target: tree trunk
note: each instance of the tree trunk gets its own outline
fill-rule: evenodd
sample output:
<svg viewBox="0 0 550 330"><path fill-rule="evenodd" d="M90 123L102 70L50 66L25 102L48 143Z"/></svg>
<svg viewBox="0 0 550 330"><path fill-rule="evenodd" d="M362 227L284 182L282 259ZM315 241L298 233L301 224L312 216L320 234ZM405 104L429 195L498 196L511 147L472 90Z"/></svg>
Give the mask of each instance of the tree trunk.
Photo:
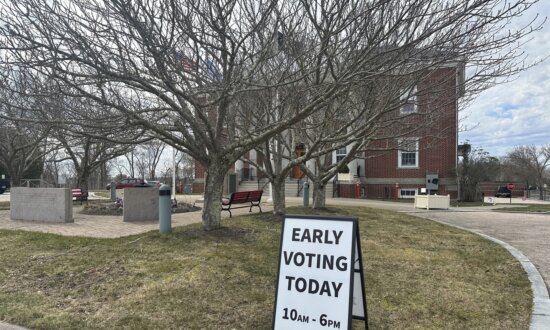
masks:
<svg viewBox="0 0 550 330"><path fill-rule="evenodd" d="M10 186L12 187L16 187L20 186L21 182L21 178L13 174L10 174Z"/></svg>
<svg viewBox="0 0 550 330"><path fill-rule="evenodd" d="M6 170L7 170L9 176L10 182L11 187L17 187L21 185L21 176L20 172L11 168L7 168Z"/></svg>
<svg viewBox="0 0 550 330"><path fill-rule="evenodd" d="M317 181L313 181L313 209L322 209L326 207L326 192L325 187L326 189L326 183Z"/></svg>
<svg viewBox="0 0 550 330"><path fill-rule="evenodd" d="M89 181L90 173L89 171L85 171L81 173L77 173L76 187L81 189L87 191L89 187L88 186Z"/></svg>
<svg viewBox="0 0 550 330"><path fill-rule="evenodd" d="M273 203L273 213L277 215L283 215L286 213L285 192L285 179L276 177L272 183L272 190L273 196L271 196Z"/></svg>
<svg viewBox="0 0 550 330"><path fill-rule="evenodd" d="M221 212L223 192L223 188L224 178L228 168L219 162L213 161L211 165L207 167L204 197L204 206L202 215L203 227L206 231L220 228L221 224Z"/></svg>

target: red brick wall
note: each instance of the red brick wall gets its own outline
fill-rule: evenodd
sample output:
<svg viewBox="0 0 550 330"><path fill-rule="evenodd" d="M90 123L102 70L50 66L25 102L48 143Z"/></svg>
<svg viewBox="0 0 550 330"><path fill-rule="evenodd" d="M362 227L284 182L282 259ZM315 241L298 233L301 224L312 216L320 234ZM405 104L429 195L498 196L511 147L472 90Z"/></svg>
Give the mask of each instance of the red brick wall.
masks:
<svg viewBox="0 0 550 330"><path fill-rule="evenodd" d="M195 161L195 180L192 185L192 192L195 193L200 193L200 194L204 193L205 168L204 167L201 163L196 160Z"/></svg>
<svg viewBox="0 0 550 330"><path fill-rule="evenodd" d="M204 193L204 187L206 175L206 171L203 165L199 162L195 160L195 180L192 185L193 193ZM233 173L235 172L235 168L234 163L230 168L228 172L229 173ZM227 182L224 182L224 193L227 193ZM226 179L227 181L227 176Z"/></svg>
<svg viewBox="0 0 550 330"><path fill-rule="evenodd" d="M364 184L359 184L358 188L357 183L338 183L336 187L337 191L336 196L344 198L360 198L364 197L365 189L366 185Z"/></svg>
<svg viewBox="0 0 550 330"><path fill-rule="evenodd" d="M203 194L204 192L204 183L202 182L199 183L195 182L192 185L192 192L194 193Z"/></svg>
<svg viewBox="0 0 550 330"><path fill-rule="evenodd" d="M205 178L205 169L203 165L199 162L195 160L195 169L194 167L195 174L195 178Z"/></svg>
<svg viewBox="0 0 550 330"><path fill-rule="evenodd" d="M415 168L398 168L398 150L367 152L367 155L376 157L366 159L366 180L377 178L377 184L368 184L366 196L374 198L384 198L389 194L394 197L396 196L395 184L405 179L422 179L423 183L404 185L400 183L400 188L419 188L424 187L426 174L438 174L440 181L438 194L456 193L447 189L453 190L456 175L457 121L455 68L443 68L433 73L419 84L419 93L424 93L418 96L418 113L427 115L407 119L407 121L414 121L423 127L405 136L419 138L419 166ZM397 139L388 139L374 142L368 147L372 149L395 148L397 144ZM447 187L440 182L444 177L447 182L454 182ZM383 179L389 181L382 184Z"/></svg>

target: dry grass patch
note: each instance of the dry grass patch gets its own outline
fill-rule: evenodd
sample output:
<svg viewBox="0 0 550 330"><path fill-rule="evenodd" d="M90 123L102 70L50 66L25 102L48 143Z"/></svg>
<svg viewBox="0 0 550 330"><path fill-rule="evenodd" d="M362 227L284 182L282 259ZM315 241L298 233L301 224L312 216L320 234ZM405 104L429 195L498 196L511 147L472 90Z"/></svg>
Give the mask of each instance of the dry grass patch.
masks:
<svg viewBox="0 0 550 330"><path fill-rule="evenodd" d="M225 219L221 231L204 232L199 225L176 228L171 235L162 236L155 232L118 239L100 239L65 237L55 235L14 231L0 231L0 319L33 328L49 329L82 328L105 329L167 329L171 328L206 329L267 329L271 326L281 222L279 218L266 213ZM368 309L371 329L463 329L468 328L491 329L528 329L532 301L530 285L520 265L502 248L475 235L436 223L389 211L360 208L345 208L323 212L331 214L354 215L359 217L365 268ZM290 213L304 212L303 208L293 208Z"/></svg>

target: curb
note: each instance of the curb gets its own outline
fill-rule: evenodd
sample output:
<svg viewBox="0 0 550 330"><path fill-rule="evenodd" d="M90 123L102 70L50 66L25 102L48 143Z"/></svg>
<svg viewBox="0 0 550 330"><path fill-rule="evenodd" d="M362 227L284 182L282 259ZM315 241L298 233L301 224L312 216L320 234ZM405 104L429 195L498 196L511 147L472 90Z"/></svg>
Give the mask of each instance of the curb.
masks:
<svg viewBox="0 0 550 330"><path fill-rule="evenodd" d="M505 242L490 236L465 228L459 226L446 223L438 220L428 219L445 225L453 227L473 233L498 244L505 248L514 258L518 260L527 274L528 278L531 283L531 288L533 292L533 308L529 330L548 330L550 327L550 298L548 290L544 281L537 269L524 254L514 247Z"/></svg>
<svg viewBox="0 0 550 330"><path fill-rule="evenodd" d="M531 287L533 292L533 313L532 311L530 330L542 330L550 328L550 299L548 291L544 281L542 277L536 268L525 255L524 255L517 249L505 242L484 234L477 233L477 234L498 244L499 244L505 248L519 261L526 272L531 283Z"/></svg>

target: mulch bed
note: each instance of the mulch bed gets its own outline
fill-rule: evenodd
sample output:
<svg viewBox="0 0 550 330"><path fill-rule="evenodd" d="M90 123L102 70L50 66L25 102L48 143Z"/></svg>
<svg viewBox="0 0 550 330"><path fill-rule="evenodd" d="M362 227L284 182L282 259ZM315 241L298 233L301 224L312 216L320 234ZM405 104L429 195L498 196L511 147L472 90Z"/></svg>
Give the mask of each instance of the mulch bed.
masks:
<svg viewBox="0 0 550 330"><path fill-rule="evenodd" d="M112 202L107 203L93 204L85 205L79 213L90 215L100 215L123 216L123 207L118 207ZM177 207L172 207L172 213L180 213L193 212L202 209L187 203L182 202L178 202Z"/></svg>

